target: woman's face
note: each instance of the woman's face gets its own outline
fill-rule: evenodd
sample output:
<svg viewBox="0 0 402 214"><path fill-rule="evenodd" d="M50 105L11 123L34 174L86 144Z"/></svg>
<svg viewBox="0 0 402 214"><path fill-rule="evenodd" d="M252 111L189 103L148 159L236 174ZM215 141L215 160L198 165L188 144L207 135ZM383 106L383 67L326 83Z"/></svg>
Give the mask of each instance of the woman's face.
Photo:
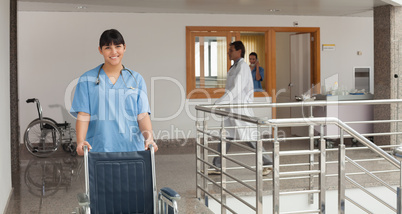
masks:
<svg viewBox="0 0 402 214"><path fill-rule="evenodd" d="M126 46L122 44L116 45L112 43L112 44L107 45L103 46L100 48L99 49L100 54L103 55L105 62L105 64L116 66L121 64L123 56L126 49Z"/></svg>
<svg viewBox="0 0 402 214"><path fill-rule="evenodd" d="M251 55L250 54L249 59L250 64L255 64L257 60L255 55Z"/></svg>

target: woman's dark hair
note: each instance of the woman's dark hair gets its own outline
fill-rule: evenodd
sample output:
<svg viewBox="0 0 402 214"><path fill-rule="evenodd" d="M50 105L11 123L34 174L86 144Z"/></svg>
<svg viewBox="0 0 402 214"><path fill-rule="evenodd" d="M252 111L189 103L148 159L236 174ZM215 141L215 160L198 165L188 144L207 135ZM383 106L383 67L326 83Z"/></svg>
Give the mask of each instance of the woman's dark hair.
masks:
<svg viewBox="0 0 402 214"><path fill-rule="evenodd" d="M115 29L108 29L110 30L105 30L102 34L99 41L99 47L102 48L103 46L107 46L111 44L118 45L125 45L125 42L123 37L119 31Z"/></svg>
<svg viewBox="0 0 402 214"><path fill-rule="evenodd" d="M253 52L252 51L249 55L249 56L253 56L252 55L256 57L257 60L258 58L257 53Z"/></svg>
<svg viewBox="0 0 402 214"><path fill-rule="evenodd" d="M241 57L244 58L245 52L245 48L242 42L240 41L235 41L231 43L230 46L234 46L234 47L236 51L241 50Z"/></svg>

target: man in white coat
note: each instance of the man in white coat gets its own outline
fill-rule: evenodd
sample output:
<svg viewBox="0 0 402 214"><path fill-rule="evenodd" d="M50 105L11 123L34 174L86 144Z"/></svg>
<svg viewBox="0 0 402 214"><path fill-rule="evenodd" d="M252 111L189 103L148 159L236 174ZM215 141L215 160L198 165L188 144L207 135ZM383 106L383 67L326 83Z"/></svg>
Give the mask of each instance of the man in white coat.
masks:
<svg viewBox="0 0 402 214"><path fill-rule="evenodd" d="M254 93L254 89L252 77L249 66L244 59L245 49L243 43L240 41L231 42L228 52L228 56L234 63L227 74L227 78L225 90L225 94L214 103L217 104L232 104L243 103L245 104L253 102ZM237 129L229 128L227 130L227 139L234 139L247 140L250 147L256 149L257 132L255 128L248 127L254 124L230 118L226 118L224 122L225 127L243 127L247 126L247 128L235 128ZM272 169L272 158L268 155L263 155L263 175L268 175ZM250 116L254 116L252 109L242 108L232 108L228 111L239 114ZM221 161L220 157L214 157L213 164L218 167L221 167ZM219 174L219 171L213 170L215 171L209 171L209 174ZM231 143L226 143L226 151L228 151ZM219 144L218 151L220 152L221 149ZM262 152L265 152L264 147Z"/></svg>

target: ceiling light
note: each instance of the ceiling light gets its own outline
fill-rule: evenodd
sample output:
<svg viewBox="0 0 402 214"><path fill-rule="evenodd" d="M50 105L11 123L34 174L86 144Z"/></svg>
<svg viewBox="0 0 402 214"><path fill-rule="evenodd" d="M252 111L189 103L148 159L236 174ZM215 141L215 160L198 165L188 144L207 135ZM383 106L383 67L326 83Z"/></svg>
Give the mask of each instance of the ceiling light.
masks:
<svg viewBox="0 0 402 214"><path fill-rule="evenodd" d="M79 5L81 6L77 6L77 9L81 10L86 9L88 8L85 6Z"/></svg>

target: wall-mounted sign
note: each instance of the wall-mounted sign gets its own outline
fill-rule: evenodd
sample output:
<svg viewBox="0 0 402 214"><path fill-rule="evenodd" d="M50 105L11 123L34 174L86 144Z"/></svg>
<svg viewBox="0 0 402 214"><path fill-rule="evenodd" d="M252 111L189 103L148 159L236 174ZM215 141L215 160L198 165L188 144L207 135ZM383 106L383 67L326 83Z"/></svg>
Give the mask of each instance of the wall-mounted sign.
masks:
<svg viewBox="0 0 402 214"><path fill-rule="evenodd" d="M322 51L334 51L335 49L335 44L323 44L322 47Z"/></svg>

